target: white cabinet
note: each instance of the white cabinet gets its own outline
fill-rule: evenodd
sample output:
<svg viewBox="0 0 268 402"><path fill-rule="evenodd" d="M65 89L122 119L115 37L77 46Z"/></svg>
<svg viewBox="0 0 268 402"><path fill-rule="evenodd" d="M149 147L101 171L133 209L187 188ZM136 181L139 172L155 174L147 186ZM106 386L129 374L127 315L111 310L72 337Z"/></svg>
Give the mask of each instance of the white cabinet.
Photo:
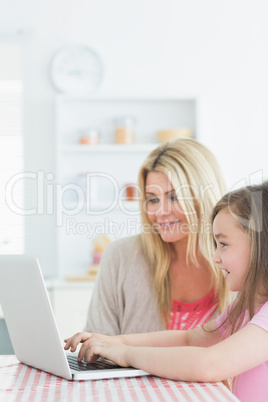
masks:
<svg viewBox="0 0 268 402"><path fill-rule="evenodd" d="M138 203L134 201L127 201L125 195L125 185L136 183L139 169L145 158L151 150L157 146L156 132L162 129L178 127L190 127L194 133L196 128L195 111L195 101L191 99L134 99L130 100L118 99L93 99L59 96L56 100L56 142L57 181L56 204L58 267L57 276L63 278L69 275L85 275L90 268L92 251L92 239L98 235L105 234L113 240L125 236L134 235L140 231L140 224ZM127 145L118 145L114 143L115 135L115 120L123 116L130 116L135 117L135 144ZM79 141L83 130L88 128L98 130L100 134L100 145L81 145Z"/></svg>

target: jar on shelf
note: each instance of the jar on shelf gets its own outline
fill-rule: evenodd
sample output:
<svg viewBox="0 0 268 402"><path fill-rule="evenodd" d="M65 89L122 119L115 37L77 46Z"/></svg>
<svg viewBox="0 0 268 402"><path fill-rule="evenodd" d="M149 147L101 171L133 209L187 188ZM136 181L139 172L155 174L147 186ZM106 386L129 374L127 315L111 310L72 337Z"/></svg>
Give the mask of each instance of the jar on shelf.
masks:
<svg viewBox="0 0 268 402"><path fill-rule="evenodd" d="M127 117L123 117L116 120L115 139L115 143L118 144L133 144L135 141L135 128L136 120L135 118L130 116L125 116Z"/></svg>
<svg viewBox="0 0 268 402"><path fill-rule="evenodd" d="M89 128L81 130L81 134L79 142L83 145L98 145L99 143L99 136L100 138L99 131L95 128Z"/></svg>
<svg viewBox="0 0 268 402"><path fill-rule="evenodd" d="M125 187L125 196L127 201L135 201L137 198L137 185L133 184L126 184Z"/></svg>

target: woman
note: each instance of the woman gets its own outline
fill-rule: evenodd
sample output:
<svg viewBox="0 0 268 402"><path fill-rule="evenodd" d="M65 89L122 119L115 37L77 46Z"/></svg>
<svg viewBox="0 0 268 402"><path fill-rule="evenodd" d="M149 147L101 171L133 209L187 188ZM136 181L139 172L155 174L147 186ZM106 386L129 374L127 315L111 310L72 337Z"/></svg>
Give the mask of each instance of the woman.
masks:
<svg viewBox="0 0 268 402"><path fill-rule="evenodd" d="M140 170L138 179L142 228L141 235L125 238L112 243L105 251L89 308L85 330L111 335L124 333L147 332L168 329L190 329L202 324L218 313L222 312L227 303L228 292L222 273L217 270L212 259L213 241L210 220L210 215L213 207L225 191L224 183L214 156L205 146L192 139L180 139L161 145L150 153Z"/></svg>

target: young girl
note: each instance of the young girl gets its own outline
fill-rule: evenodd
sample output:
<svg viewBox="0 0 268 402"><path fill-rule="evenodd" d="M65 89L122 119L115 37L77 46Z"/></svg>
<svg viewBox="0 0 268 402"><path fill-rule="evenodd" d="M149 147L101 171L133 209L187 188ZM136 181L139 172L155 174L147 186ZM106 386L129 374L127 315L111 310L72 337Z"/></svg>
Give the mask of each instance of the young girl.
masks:
<svg viewBox="0 0 268 402"><path fill-rule="evenodd" d="M268 181L261 185L250 186L227 194L218 202L213 212L213 231L216 247L214 260L224 273L230 290L238 293L232 305L214 321L189 331L166 331L143 334L111 336L112 337L84 332L77 334L66 340L65 348L74 351L79 343L83 343L77 359L91 362L102 356L112 360L120 365L137 367L155 375L176 380L209 382L220 381L229 378L233 378L233 392L242 401L266 401L268 393L268 338Z"/></svg>

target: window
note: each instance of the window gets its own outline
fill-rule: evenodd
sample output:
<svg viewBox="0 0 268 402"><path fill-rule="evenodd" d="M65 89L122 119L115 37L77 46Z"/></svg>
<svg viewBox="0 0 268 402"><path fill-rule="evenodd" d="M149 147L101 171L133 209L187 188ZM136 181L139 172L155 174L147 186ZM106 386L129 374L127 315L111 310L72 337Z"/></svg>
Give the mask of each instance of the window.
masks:
<svg viewBox="0 0 268 402"><path fill-rule="evenodd" d="M13 42L7 43L0 42L0 254L20 254L24 252L24 216L19 211L23 210L24 200L24 188L22 180L15 180L16 177L23 172L23 144L22 121L22 83L21 72L22 68L21 55L21 45Z"/></svg>

